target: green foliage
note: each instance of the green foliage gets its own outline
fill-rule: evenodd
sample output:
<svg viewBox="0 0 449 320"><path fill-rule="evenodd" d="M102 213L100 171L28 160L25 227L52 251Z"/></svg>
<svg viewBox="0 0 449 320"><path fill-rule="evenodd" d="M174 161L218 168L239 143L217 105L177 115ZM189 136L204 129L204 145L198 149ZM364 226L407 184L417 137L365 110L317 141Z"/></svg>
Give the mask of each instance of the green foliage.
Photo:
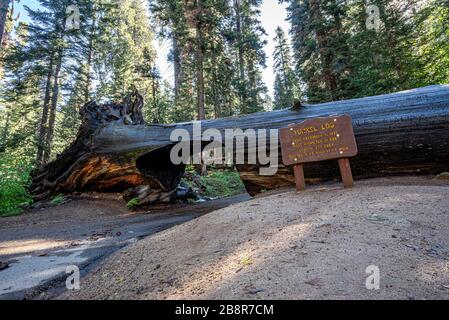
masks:
<svg viewBox="0 0 449 320"><path fill-rule="evenodd" d="M31 168L27 163L4 154L0 154L0 216L9 216L18 214L22 211L22 207L29 205L33 202L27 189L29 185Z"/></svg>
<svg viewBox="0 0 449 320"><path fill-rule="evenodd" d="M66 199L64 195L60 194L55 196L54 196L51 201L51 204L54 205L60 205L65 203L67 199Z"/></svg>
<svg viewBox="0 0 449 320"><path fill-rule="evenodd" d="M145 2L137 0L112 1L107 7L101 0L96 7L98 19L97 24L94 28L93 35L95 44L94 61L95 66L92 70L98 71L94 78L99 82L95 94L96 99L103 99L120 101L134 87L145 95L146 100L150 101L152 93L151 87L152 71L155 61L155 54L152 44L154 36L149 20L146 13Z"/></svg>
<svg viewBox="0 0 449 320"><path fill-rule="evenodd" d="M345 1L283 0L289 4L288 8L297 74L306 88L305 96L309 102L325 102L333 100L347 99L389 93L431 84L442 84L448 81L449 42L448 21L448 1L434 0L418 2L414 1L374 0L368 2L378 7L380 11L379 30L371 30L367 28L367 1L363 0ZM276 85L278 91L281 86L278 78Z"/></svg>
<svg viewBox="0 0 449 320"><path fill-rule="evenodd" d="M202 178L203 185L205 186L205 195L212 197L226 197L235 195L240 194L246 190L241 180L238 172L214 171L207 176Z"/></svg>
<svg viewBox="0 0 449 320"><path fill-rule="evenodd" d="M321 102L341 99L348 96L350 89L347 84L347 77L350 70L350 57L348 53L348 42L350 22L341 23L346 18L347 2L339 1L324 1L315 0L301 1L291 0L288 7L296 66L296 71L302 82L306 84L306 97L311 102Z"/></svg>
<svg viewBox="0 0 449 320"><path fill-rule="evenodd" d="M274 61L274 72L275 76L274 93L274 109L280 109L289 108L293 106L296 99L300 99L300 92L298 79L294 75L290 46L283 30L279 26L276 30L276 37L274 38L275 44L275 48L273 57Z"/></svg>
<svg viewBox="0 0 449 320"><path fill-rule="evenodd" d="M39 157L45 162L52 159L74 141L79 125L79 110L88 101L121 100L126 93L135 88L144 96L145 104L143 112L147 122L169 123L194 120L198 116L199 98L204 95L206 119L263 111L269 108L271 101L261 77L265 64L265 32L260 21L261 0L205 0L193 1L171 0L149 0L150 10L146 9L147 1L135 0L110 1L96 0L37 0L31 9L26 7L28 23L8 19L7 32L8 36L0 53L0 151L10 157L1 156L1 212L17 212L18 208L30 200L26 191L29 169L27 165ZM295 99L302 98L314 103L387 93L432 84L449 83L449 3L443 0L417 1L376 0L368 1L380 8L381 27L377 32L366 28L366 0L340 1L298 0L279 0L288 3L288 19L291 25L291 45L281 29L276 30L274 58L274 109L290 107ZM237 172L213 171L208 177L191 177L185 181L205 195L213 197L235 194L244 191ZM174 73L174 83L163 80L167 70L159 70L156 64L156 52L152 44L156 35L173 46L169 57ZM81 28L77 30L65 30L66 8L70 3L80 6ZM200 84L199 78L204 78L204 88ZM37 149L41 155L36 157Z"/></svg>
<svg viewBox="0 0 449 320"><path fill-rule="evenodd" d="M75 138L79 124L79 109L90 100L120 100L135 87L145 96L145 101L152 101L154 93L151 89L152 80L146 68L154 63L156 55L152 46L153 40L153 31L150 25L144 2L137 0L109 1L95 0L59 0L49 1L39 0L31 7L24 6L30 19L29 23L19 23L7 48L0 56L1 69L5 69L5 78L0 85L0 109L2 106L7 113L2 144L15 147L15 141L21 141L35 148L44 149L45 156L38 155L39 160L46 162L65 149ZM78 5L81 21L80 29L69 29L64 27L67 16L66 9L68 5ZM55 87L55 77L59 79L59 87ZM47 75L51 75L51 81L47 82ZM45 104L49 110L43 112Z"/></svg>
<svg viewBox="0 0 449 320"><path fill-rule="evenodd" d="M203 74L205 85L204 89L206 118L215 118L263 111L267 100L267 89L262 80L262 69L265 65L266 58L264 48L266 43L263 39L265 32L259 20L261 0L241 0L237 1L217 0L204 0L189 2L178 0L149 0L153 19L153 24L160 36L165 38L172 43L170 59L173 63L174 75L173 102L169 111L171 122L180 122L196 119L198 115L198 74ZM202 50L202 63L198 62L198 47ZM202 70L197 67L202 64Z"/></svg>
<svg viewBox="0 0 449 320"><path fill-rule="evenodd" d="M414 79L416 79L416 87L434 84L449 84L449 2L440 0L431 1L424 10L420 12L421 26L415 38L416 44L421 50L414 50L414 58L420 62L420 66L414 70Z"/></svg>
<svg viewBox="0 0 449 320"><path fill-rule="evenodd" d="M134 198L130 200L127 204L127 208L131 210L135 209L140 203L140 202L139 198Z"/></svg>
<svg viewBox="0 0 449 320"><path fill-rule="evenodd" d="M244 257L240 262L241 265L245 267L248 267L252 265L253 263L252 259L250 258L252 257Z"/></svg>
<svg viewBox="0 0 449 320"><path fill-rule="evenodd" d="M186 175L183 179L183 183L191 188L200 195L212 198L220 198L232 196L244 193L245 191L245 186L241 180L238 172L229 170L210 170L207 176L198 176L192 166L187 168Z"/></svg>

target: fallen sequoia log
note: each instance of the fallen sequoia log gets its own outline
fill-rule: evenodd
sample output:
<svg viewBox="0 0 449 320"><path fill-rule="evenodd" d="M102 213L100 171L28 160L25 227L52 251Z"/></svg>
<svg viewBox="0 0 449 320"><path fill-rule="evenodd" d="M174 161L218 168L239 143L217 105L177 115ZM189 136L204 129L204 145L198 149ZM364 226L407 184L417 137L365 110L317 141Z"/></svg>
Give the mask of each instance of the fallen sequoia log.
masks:
<svg viewBox="0 0 449 320"><path fill-rule="evenodd" d="M35 175L31 189L37 198L44 198L57 193L69 193L77 191L124 192L126 199L137 197L144 203L167 201L179 195L178 187L185 170L185 165L174 165L169 158L174 143L169 140L174 129L185 129L192 134L194 123L186 123L171 125L144 125L141 109L143 104L141 97L136 93L120 104L98 105L90 102L81 110L82 124L75 142L53 162ZM277 129L310 118L340 114L348 114L352 116L360 154L352 160L354 177L361 178L408 174L434 174L449 170L449 85L437 85L398 93L315 105L308 105L298 108L206 121L202 122L202 131L213 128L222 132L226 129ZM254 195L262 191L295 184L292 169L283 166L279 158L279 171L273 176L263 176L259 174L261 164L243 164L236 166L249 193ZM337 161L306 164L305 171L307 178L331 179L339 176ZM252 152L256 146L246 142L244 153ZM279 151L272 145L272 152Z"/></svg>

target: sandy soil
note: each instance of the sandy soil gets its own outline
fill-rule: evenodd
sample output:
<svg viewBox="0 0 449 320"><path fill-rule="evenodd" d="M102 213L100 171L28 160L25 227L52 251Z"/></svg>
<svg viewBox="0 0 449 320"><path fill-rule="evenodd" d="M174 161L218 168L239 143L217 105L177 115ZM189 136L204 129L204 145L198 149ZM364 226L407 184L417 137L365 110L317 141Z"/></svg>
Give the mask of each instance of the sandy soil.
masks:
<svg viewBox="0 0 449 320"><path fill-rule="evenodd" d="M170 218L176 219L178 217L188 216L192 219L215 210L250 199L249 195L244 195L215 200L206 203L191 205L162 205L139 209L135 211L128 210L124 201L119 199L119 195L111 195L103 194L72 197L66 203L61 205L29 210L19 216L4 218L0 218L0 261L20 254L65 247L73 247L73 242L89 238L98 239L105 238L109 235L115 236L114 230L123 234L132 225L143 225L143 228L154 222ZM145 229L141 233L145 234Z"/></svg>
<svg viewBox="0 0 449 320"><path fill-rule="evenodd" d="M114 254L81 281L81 291L61 295L62 299L360 299L449 299L449 184L427 178L392 178L359 181L354 189L344 190L338 184L314 188L300 195L292 191L275 194L234 205L149 237ZM374 265L380 269L380 290L366 289L367 267Z"/></svg>
<svg viewBox="0 0 449 320"><path fill-rule="evenodd" d="M195 205L162 205L131 212L126 208L126 204L115 195L85 195L71 198L68 202L62 205L30 210L18 217L0 218L0 300L9 299L51 299L65 290L66 266L75 265L79 267L82 274L86 273L100 261L114 252L147 236L186 222L215 210L250 199L249 195L242 195Z"/></svg>

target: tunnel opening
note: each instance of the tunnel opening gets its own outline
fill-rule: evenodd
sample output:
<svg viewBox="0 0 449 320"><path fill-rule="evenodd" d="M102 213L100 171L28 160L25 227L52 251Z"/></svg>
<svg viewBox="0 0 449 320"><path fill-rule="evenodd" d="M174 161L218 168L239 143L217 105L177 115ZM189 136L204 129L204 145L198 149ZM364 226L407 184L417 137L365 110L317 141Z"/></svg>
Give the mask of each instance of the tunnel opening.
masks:
<svg viewBox="0 0 449 320"><path fill-rule="evenodd" d="M201 174L200 165L196 165L190 162L186 164L181 164L177 165L173 163L170 157L172 149L175 145L170 145L165 147L154 150L139 157L136 162L137 168L147 181L151 188L169 192L178 189L179 197L173 194L173 199L183 199L186 194L193 195L198 200L208 200L227 197L246 193L245 186L235 165L226 163L220 164L206 163L207 171L206 175ZM193 158L193 145L191 141L187 147L190 150L189 155L191 161ZM205 142L202 146L202 150L209 144Z"/></svg>
<svg viewBox="0 0 449 320"><path fill-rule="evenodd" d="M136 164L137 169L149 180L151 187L155 188L159 188L165 191L172 191L178 187L184 174L186 166L185 164L181 164L177 165L172 162L170 158L170 155L173 145L169 145L150 152L143 155L137 159Z"/></svg>

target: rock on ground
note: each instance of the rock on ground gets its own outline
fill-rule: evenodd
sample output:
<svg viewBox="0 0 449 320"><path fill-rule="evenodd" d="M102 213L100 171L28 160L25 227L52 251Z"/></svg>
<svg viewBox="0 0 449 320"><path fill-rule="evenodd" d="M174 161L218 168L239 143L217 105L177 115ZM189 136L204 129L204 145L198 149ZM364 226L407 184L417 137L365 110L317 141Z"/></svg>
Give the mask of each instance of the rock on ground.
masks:
<svg viewBox="0 0 449 320"><path fill-rule="evenodd" d="M429 178L392 178L359 181L354 189L345 190L338 184L315 187L301 194L290 191L258 198L217 211L185 224L149 237L115 254L81 281L81 291L62 294L61 299L449 299L449 185ZM380 272L380 290L367 290L366 280L377 267Z"/></svg>
<svg viewBox="0 0 449 320"><path fill-rule="evenodd" d="M444 172L440 174L435 178L442 180L448 180L449 182L449 172Z"/></svg>

